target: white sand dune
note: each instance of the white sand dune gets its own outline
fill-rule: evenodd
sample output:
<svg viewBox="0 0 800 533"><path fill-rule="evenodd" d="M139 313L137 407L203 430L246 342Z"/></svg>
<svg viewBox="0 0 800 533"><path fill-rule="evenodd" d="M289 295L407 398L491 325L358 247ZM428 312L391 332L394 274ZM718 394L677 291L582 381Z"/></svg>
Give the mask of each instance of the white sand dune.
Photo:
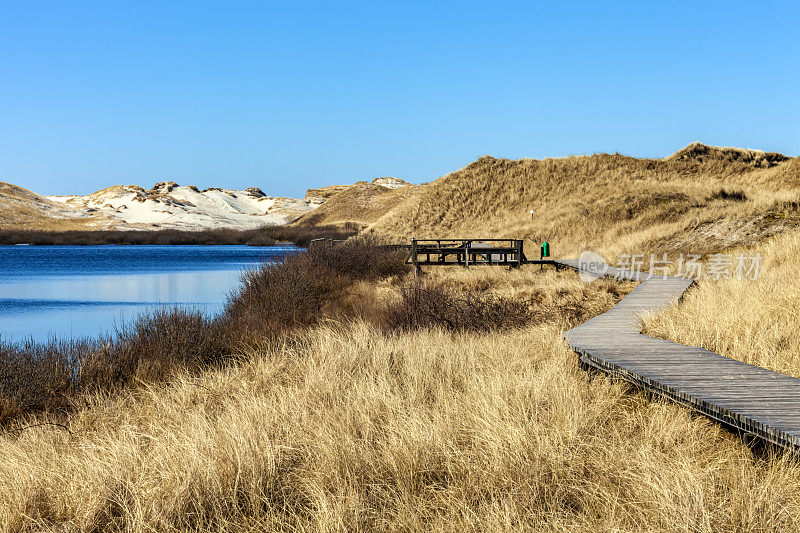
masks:
<svg viewBox="0 0 800 533"><path fill-rule="evenodd" d="M315 196L311 191L302 199L268 196L258 188L252 187L243 190L212 188L201 190L193 186L182 186L173 181L159 182L150 191L135 185L116 185L85 196L46 196L47 200L63 206L76 215L91 216L106 220L109 228L153 229L157 228L198 229L230 227L248 229L269 225L289 224L322 204L328 198ZM376 178L372 183L392 189L409 185L405 181L395 178ZM351 186L337 186L343 190Z"/></svg>
<svg viewBox="0 0 800 533"><path fill-rule="evenodd" d="M86 196L47 196L50 200L63 203L80 212L102 214L123 226L151 228L155 227L183 229L234 227L246 229L264 226L290 223L320 204L311 200L267 196L260 189L250 188L243 190L212 188L202 191L192 186L181 186L174 182L160 182L149 191L137 186L113 186Z"/></svg>

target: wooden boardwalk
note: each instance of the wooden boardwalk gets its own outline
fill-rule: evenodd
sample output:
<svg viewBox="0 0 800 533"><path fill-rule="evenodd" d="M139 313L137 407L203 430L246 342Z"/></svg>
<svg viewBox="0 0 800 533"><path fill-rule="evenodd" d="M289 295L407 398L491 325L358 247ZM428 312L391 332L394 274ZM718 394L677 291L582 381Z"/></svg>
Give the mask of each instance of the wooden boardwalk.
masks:
<svg viewBox="0 0 800 533"><path fill-rule="evenodd" d="M744 436L754 436L794 452L800 452L800 379L727 358L707 350L650 337L640 333L639 316L644 312L662 309L679 299L692 283L690 279L658 276L649 277L648 273L632 272L609 267L602 275L640 282L638 286L614 308L566 332L565 338L584 364L602 371L703 414L732 428ZM561 265L585 272L590 268L574 260L555 260Z"/></svg>

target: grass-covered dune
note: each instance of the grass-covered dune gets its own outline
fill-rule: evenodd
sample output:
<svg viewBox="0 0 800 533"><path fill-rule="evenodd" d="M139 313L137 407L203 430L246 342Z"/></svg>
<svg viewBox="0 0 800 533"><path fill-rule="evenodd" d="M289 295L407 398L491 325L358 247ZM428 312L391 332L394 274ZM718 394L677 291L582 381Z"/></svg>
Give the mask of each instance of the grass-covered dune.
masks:
<svg viewBox="0 0 800 533"><path fill-rule="evenodd" d="M800 244L800 231L794 230L772 238L757 245L730 250L735 255L754 256L758 254L761 258L758 280L739 280L735 277L705 280L687 293L681 305L673 307L663 314L649 318L645 323L647 333L685 344L700 346L729 357L800 378Z"/></svg>
<svg viewBox="0 0 800 533"><path fill-rule="evenodd" d="M341 223L348 220L366 226L368 232L403 243L411 237L504 237L525 239L526 248L533 249L545 239L553 244L553 253L568 258L589 247L611 257L624 253L670 253L691 248L693 253L707 253L726 248L753 244L800 223L800 159L775 153L735 148L720 148L694 143L666 158L637 158L616 154L599 154L558 158L509 160L486 156L432 182L395 191L369 194L368 189L343 191L309 215L320 223Z"/></svg>

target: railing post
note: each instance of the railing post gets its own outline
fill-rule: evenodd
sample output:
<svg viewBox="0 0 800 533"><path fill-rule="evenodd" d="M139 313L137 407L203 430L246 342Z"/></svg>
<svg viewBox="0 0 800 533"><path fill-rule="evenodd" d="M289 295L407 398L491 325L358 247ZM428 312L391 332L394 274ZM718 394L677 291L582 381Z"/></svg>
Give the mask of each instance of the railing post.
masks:
<svg viewBox="0 0 800 533"><path fill-rule="evenodd" d="M415 274L420 275L421 269L418 263L418 257L417 240L414 238L412 238L411 247L411 251L412 263L414 267Z"/></svg>
<svg viewBox="0 0 800 533"><path fill-rule="evenodd" d="M464 245L464 264L465 268L468 268L469 264L469 241L466 241Z"/></svg>

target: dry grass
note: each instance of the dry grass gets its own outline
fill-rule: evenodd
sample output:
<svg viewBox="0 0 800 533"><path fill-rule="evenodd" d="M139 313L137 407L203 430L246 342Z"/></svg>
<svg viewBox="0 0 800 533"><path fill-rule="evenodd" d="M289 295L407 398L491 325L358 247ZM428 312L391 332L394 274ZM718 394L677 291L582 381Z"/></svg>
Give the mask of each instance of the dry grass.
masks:
<svg viewBox="0 0 800 533"><path fill-rule="evenodd" d="M511 333L456 335L433 329L388 336L363 323L312 329L292 343L259 353L240 366L138 390L113 399L98 397L69 423L73 434L45 426L0 437L0 524L4 530L55 528L95 531L248 530L323 531L346 528L358 530L600 530L783 531L797 529L800 512L800 469L781 458L756 459L730 433L675 406L650 401L604 379L589 380L560 338L560 328L550 324Z"/></svg>
<svg viewBox="0 0 800 533"><path fill-rule="evenodd" d="M100 216L94 217L83 217L77 212L70 208L48 199L27 189L0 181L0 226L4 229L23 229L48 231L55 230L63 231L70 230L76 230L85 231L107 226L111 222L108 218Z"/></svg>
<svg viewBox="0 0 800 533"><path fill-rule="evenodd" d="M308 196L319 196L327 198L325 202L313 211L298 219L294 224L301 226L311 224L340 224L355 223L361 226L377 221L389 210L413 194L416 186L408 186L396 189L389 189L385 187L365 182L359 182L350 186L333 186L329 188L308 191Z"/></svg>
<svg viewBox="0 0 800 533"><path fill-rule="evenodd" d="M707 280L687 293L682 304L674 307L657 317L650 317L645 323L647 333L685 344L699 346L729 357L791 375L800 378L800 306L800 275L800 231L793 231L773 238L758 246L735 250L730 253L750 256L758 252L762 257L760 276L756 281L727 279L717 281Z"/></svg>
<svg viewBox="0 0 800 533"><path fill-rule="evenodd" d="M610 308L634 287L633 283L621 283L615 280L603 279L591 284L579 283L573 272L558 272L551 268L540 270L534 267L508 270L501 267L485 267L468 269L453 269L449 267L428 267L423 281L404 286L401 301L391 308L387 322L399 328L418 327L423 324L436 325L456 329L483 331L520 327L525 324L555 323L567 330Z"/></svg>

